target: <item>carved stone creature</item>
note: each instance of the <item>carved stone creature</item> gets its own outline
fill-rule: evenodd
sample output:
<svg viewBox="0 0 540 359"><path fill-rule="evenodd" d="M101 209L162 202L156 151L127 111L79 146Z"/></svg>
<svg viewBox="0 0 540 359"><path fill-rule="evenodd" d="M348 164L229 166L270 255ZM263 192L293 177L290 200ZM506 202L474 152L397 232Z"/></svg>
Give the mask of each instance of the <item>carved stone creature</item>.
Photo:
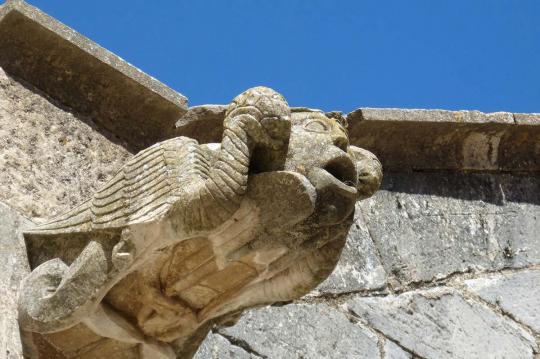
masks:
<svg viewBox="0 0 540 359"><path fill-rule="evenodd" d="M38 265L23 282L20 299L20 321L23 329L41 333L59 332L82 323L99 335L130 343L141 343L141 357L162 358L191 355L212 325L233 323L245 308L299 298L325 279L335 267L352 221L355 201L372 195L380 184L382 174L380 164L372 153L349 145L345 122L340 116L302 108L291 110L281 95L266 87L257 87L240 94L229 106L224 123L222 144L199 145L194 139L179 137L158 143L134 156L107 185L82 205L25 234Z"/></svg>

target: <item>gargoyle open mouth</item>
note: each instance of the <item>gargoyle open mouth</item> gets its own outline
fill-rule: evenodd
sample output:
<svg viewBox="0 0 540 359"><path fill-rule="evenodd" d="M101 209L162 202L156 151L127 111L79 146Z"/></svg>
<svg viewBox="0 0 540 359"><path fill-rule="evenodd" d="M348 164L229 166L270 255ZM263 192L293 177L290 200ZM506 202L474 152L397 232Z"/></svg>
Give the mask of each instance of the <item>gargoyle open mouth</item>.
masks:
<svg viewBox="0 0 540 359"><path fill-rule="evenodd" d="M348 156L345 155L337 157L329 161L322 169L325 171L335 179L334 183L337 191L346 196L356 197L357 189L356 190L357 178L356 169L351 159Z"/></svg>
<svg viewBox="0 0 540 359"><path fill-rule="evenodd" d="M352 211L357 198L358 191L356 187L357 179L356 169L351 159L348 156L344 155L332 159L325 164L322 168L314 168L308 173L307 177L316 189L317 195L317 201L314 215L318 224L323 225L329 225L339 223L346 219Z"/></svg>

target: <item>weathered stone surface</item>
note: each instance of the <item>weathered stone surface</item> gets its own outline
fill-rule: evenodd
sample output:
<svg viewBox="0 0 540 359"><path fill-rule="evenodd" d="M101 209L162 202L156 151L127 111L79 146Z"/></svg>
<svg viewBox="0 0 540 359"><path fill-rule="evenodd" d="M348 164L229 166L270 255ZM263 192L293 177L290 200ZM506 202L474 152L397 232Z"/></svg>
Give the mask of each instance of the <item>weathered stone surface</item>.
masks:
<svg viewBox="0 0 540 359"><path fill-rule="evenodd" d="M485 300L500 307L503 311L507 313L540 334L540 270L526 270L514 273L496 274L486 277L478 278L465 281L466 287L471 291L475 293Z"/></svg>
<svg viewBox="0 0 540 359"><path fill-rule="evenodd" d="M89 119L70 112L51 102L44 94L27 87L8 75L0 67L0 169L0 199L28 216L38 220L56 215L79 203L90 196L98 187L103 185L131 155L113 135L101 130Z"/></svg>
<svg viewBox="0 0 540 359"><path fill-rule="evenodd" d="M514 118L514 121L519 125L538 125L540 122L540 113L515 113L513 114Z"/></svg>
<svg viewBox="0 0 540 359"><path fill-rule="evenodd" d="M250 359L264 358L263 357L247 351L240 346L234 345L221 335L219 334L209 333L205 340L201 345L194 357L194 359Z"/></svg>
<svg viewBox="0 0 540 359"><path fill-rule="evenodd" d="M386 339L383 349L384 350L384 354L383 359L409 359L413 358L411 354L405 351L394 342L390 340Z"/></svg>
<svg viewBox="0 0 540 359"><path fill-rule="evenodd" d="M503 112L486 114L476 111L411 110L403 109L377 109L363 108L348 114L349 129L352 143L369 150L378 155L386 169L393 169L485 170L526 171L540 171L540 121L533 115L529 116L517 115L516 121L512 113Z"/></svg>
<svg viewBox="0 0 540 359"><path fill-rule="evenodd" d="M414 122L427 123L431 122L438 123L453 123L476 124L493 123L510 124L514 124L512 113L505 112L487 113L483 113L479 111L471 110L454 111L431 109L409 109L387 108L363 108L354 111L348 115L350 120L355 121L372 121L395 122ZM356 118L361 116L361 119Z"/></svg>
<svg viewBox="0 0 540 359"><path fill-rule="evenodd" d="M128 142L133 149L140 150L158 141L174 136L174 123L187 109L187 99L173 90L98 45L21 0L9 1L0 8L0 65L8 72L34 85L62 104L92 118L94 121Z"/></svg>
<svg viewBox="0 0 540 359"><path fill-rule="evenodd" d="M481 304L464 299L457 291L447 288L436 288L424 291L410 292L397 296L362 298L351 299L347 304L350 310L373 327L412 352L424 358L461 358L465 359L486 358L486 352L492 358L533 358L533 351L537 349L534 337L512 321L497 314Z"/></svg>
<svg viewBox="0 0 540 359"><path fill-rule="evenodd" d="M24 242L22 235L22 230L28 228L33 223L0 201L0 358L4 359L11 358L23 358L23 347L19 330L17 311L17 304L20 281L30 272Z"/></svg>
<svg viewBox="0 0 540 359"><path fill-rule="evenodd" d="M198 106L190 107L186 113L176 122L176 136L185 136L193 138L199 141L199 143L218 143L221 139L223 131L223 121L225 117L225 113L227 109L227 105L204 105Z"/></svg>
<svg viewBox="0 0 540 359"><path fill-rule="evenodd" d="M504 266L516 268L535 265L540 263L540 176L533 174L529 176L513 176L507 175L493 176L493 183L494 189L491 195L499 206L492 206L493 210L488 214L486 223L494 235L503 251L504 261ZM497 186L500 192L500 204L496 200Z"/></svg>
<svg viewBox="0 0 540 359"><path fill-rule="evenodd" d="M382 289L387 285L386 273L370 235L360 207L360 201L356 205L354 225L351 228L344 248L336 268L328 278L316 289L324 293L341 293L368 290Z"/></svg>
<svg viewBox="0 0 540 359"><path fill-rule="evenodd" d="M413 282L429 281L447 276L452 273L470 270L494 270L506 267L520 267L540 263L540 243L537 238L540 230L540 179L534 176L519 176L486 174L386 172L382 188L375 196L359 204L366 225L384 266L394 285L398 286Z"/></svg>
<svg viewBox="0 0 540 359"><path fill-rule="evenodd" d="M218 331L231 338L245 343L251 348L253 353L270 359L291 358L379 358L378 339L375 333L358 323L351 322L344 313L324 304L292 304L282 307L268 307L263 309L251 311L247 314L233 327L221 329Z"/></svg>

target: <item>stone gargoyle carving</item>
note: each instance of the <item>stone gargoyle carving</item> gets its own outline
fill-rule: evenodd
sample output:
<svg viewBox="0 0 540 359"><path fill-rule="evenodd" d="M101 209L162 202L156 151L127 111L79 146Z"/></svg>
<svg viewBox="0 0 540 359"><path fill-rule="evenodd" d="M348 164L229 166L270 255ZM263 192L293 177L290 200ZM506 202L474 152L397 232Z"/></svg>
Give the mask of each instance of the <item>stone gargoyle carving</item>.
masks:
<svg viewBox="0 0 540 359"><path fill-rule="evenodd" d="M151 358L189 356L212 326L233 323L246 308L296 299L310 291L329 275L338 260L351 224L356 200L371 196L380 185L382 175L380 163L370 152L349 145L345 122L339 115L301 108L290 109L283 96L268 88L257 87L240 94L228 107L221 144L199 144L191 138L178 137L154 145L136 155L100 190L89 200L78 207L26 233L25 238L32 241L40 263L22 283L19 308L21 326L24 330L41 333L59 332L82 323L101 336L141 345L141 357Z"/></svg>

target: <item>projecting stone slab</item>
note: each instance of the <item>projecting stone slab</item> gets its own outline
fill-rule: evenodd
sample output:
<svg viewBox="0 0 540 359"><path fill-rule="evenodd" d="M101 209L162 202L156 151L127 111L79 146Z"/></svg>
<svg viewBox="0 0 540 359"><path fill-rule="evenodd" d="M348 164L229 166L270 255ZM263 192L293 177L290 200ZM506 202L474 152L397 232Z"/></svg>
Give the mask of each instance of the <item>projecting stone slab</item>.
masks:
<svg viewBox="0 0 540 359"><path fill-rule="evenodd" d="M540 122L540 113L514 113L514 120L516 124L521 125L538 125Z"/></svg>
<svg viewBox="0 0 540 359"><path fill-rule="evenodd" d="M450 173L411 173L386 171L381 191L373 197L358 204L365 223L386 271L396 286L442 278L452 273L473 270L494 270L506 267L516 268L540 263L540 243L537 238L540 230L540 179L532 176Z"/></svg>
<svg viewBox="0 0 540 359"><path fill-rule="evenodd" d="M187 99L98 45L35 8L21 1L17 0L8 2L0 7L0 65L8 72L34 85L56 100L82 114L89 116L98 123L129 143L134 150L140 150L160 140L174 135L174 123L187 109Z"/></svg>
<svg viewBox="0 0 540 359"><path fill-rule="evenodd" d="M398 296L363 298L357 298L348 302L349 309L376 329L412 352L424 358L453 359L461 358L465 359L486 358L486 352L493 358L520 359L533 358L533 351L537 349L534 337L514 322L497 314L481 304L464 299L457 291L447 288L436 288L431 290L406 293Z"/></svg>
<svg viewBox="0 0 540 359"><path fill-rule="evenodd" d="M415 110L404 109L361 108L347 115L351 143L370 150L380 158L385 169L422 169L469 170L540 171L540 114L515 114L507 112L485 113L477 111ZM206 142L218 142L220 138L220 126L219 119L224 117L224 107L220 105L204 105L193 107L177 124L178 135L192 134Z"/></svg>
<svg viewBox="0 0 540 359"><path fill-rule="evenodd" d="M23 346L19 330L17 313L17 304L19 285L22 278L30 272L24 241L22 234L22 230L31 226L32 222L27 219L11 208L0 202L0 358L23 358Z"/></svg>
<svg viewBox="0 0 540 359"><path fill-rule="evenodd" d="M100 130L91 119L75 114L53 102L42 92L8 75L0 67L0 199L27 216L36 220L52 217L83 201L106 182L132 155L125 147L125 143L106 130Z"/></svg>
<svg viewBox="0 0 540 359"><path fill-rule="evenodd" d="M293 304L282 307L270 307L250 312L241 319L238 324L230 328L221 329L220 332L227 336L243 342L250 347L255 354L271 359L286 358L379 358L378 339L374 333L360 324L353 323L341 312L324 304Z"/></svg>
<svg viewBox="0 0 540 359"><path fill-rule="evenodd" d="M485 300L500 307L504 311L508 313L522 323L528 326L540 334L540 270L525 270L521 272L506 274L498 274L483 278L472 279L465 281L467 288L478 295Z"/></svg>
<svg viewBox="0 0 540 359"><path fill-rule="evenodd" d="M191 107L176 123L176 136L185 136L193 138L199 141L199 143L217 143L221 141L223 129L223 121L225 117L225 113L227 109L227 105L204 105Z"/></svg>
<svg viewBox="0 0 540 359"><path fill-rule="evenodd" d="M382 289L387 285L386 273L370 235L361 210L359 203L356 203L355 222L350 229L346 243L336 268L332 273L316 290L327 293L341 293L355 291Z"/></svg>
<svg viewBox="0 0 540 359"><path fill-rule="evenodd" d="M415 122L414 123L422 122L426 123L430 122L435 123L448 123L477 124L491 123L510 124L514 124L512 113L505 112L487 113L483 113L479 111L469 111L465 110L461 111L434 110L418 109L377 108L364 108L353 111L349 115L349 119L353 121L359 121L358 116L364 121Z"/></svg>
<svg viewBox="0 0 540 359"><path fill-rule="evenodd" d="M517 171L540 171L540 117L535 114L515 114L504 112L486 114L476 111L411 110L405 109L380 109L362 108L347 115L351 142L376 154L381 160L385 169L494 170Z"/></svg>

